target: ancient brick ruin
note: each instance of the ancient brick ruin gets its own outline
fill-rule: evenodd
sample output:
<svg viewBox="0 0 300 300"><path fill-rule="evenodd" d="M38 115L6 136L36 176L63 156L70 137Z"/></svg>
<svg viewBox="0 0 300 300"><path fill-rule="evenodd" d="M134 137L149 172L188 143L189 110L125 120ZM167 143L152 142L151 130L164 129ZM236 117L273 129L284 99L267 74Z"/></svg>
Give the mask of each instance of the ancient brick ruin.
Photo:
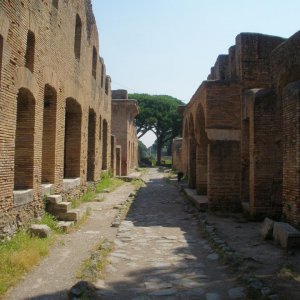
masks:
<svg viewBox="0 0 300 300"><path fill-rule="evenodd" d="M115 169L118 153L117 141L111 135L111 100L110 77L107 76L103 59L99 55L99 43L97 30L90 0L53 1L49 0L30 1L2 0L0 6L0 105L1 109L0 132L0 234L12 234L17 228L26 224L35 217L42 215L44 211L43 197L49 193L62 195L64 199L68 200L85 191L88 182L100 181L101 170ZM134 146L132 144L132 156L136 155Z"/></svg>
<svg viewBox="0 0 300 300"><path fill-rule="evenodd" d="M138 142L137 133L135 125L135 118L138 113L138 108L137 101L132 99L128 99L128 94L126 90L112 90L112 112L113 116L112 123L112 133L116 136L121 154L117 154L117 164L118 166L116 170L117 175L126 176L135 169L138 165ZM119 166L121 163L121 167Z"/></svg>
<svg viewBox="0 0 300 300"><path fill-rule="evenodd" d="M294 225L300 225L300 218L299 143L299 124L300 52L300 32L287 39L255 33L242 33L237 36L235 45L230 48L228 54L219 56L206 81L202 83L184 110L184 115L181 170L187 174L190 187L196 189L199 195L207 195L209 207L213 210L235 211L244 208L253 215L262 216L282 217Z"/></svg>

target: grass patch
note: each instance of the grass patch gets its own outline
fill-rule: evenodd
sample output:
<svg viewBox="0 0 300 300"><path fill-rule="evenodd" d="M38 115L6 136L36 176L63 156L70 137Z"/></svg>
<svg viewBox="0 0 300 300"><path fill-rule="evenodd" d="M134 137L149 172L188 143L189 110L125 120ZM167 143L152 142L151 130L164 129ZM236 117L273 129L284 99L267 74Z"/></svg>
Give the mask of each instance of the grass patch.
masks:
<svg viewBox="0 0 300 300"><path fill-rule="evenodd" d="M86 193L83 194L80 198L73 200L71 206L73 209L78 207L83 203L90 202L94 200L96 192L91 189L88 189Z"/></svg>
<svg viewBox="0 0 300 300"><path fill-rule="evenodd" d="M96 186L96 193L101 193L106 191L110 192L114 190L120 186L124 184L124 181L120 179L113 177L111 177L105 173L102 173L101 180Z"/></svg>
<svg viewBox="0 0 300 300"><path fill-rule="evenodd" d="M92 252L89 259L85 260L82 264L80 268L77 272L76 276L78 279L87 280L94 282L97 280L108 263L107 258L109 254L113 249L113 243L107 240L107 239L103 239Z"/></svg>
<svg viewBox="0 0 300 300"><path fill-rule="evenodd" d="M39 263L42 258L48 254L49 247L54 241L53 237L41 239L36 237L31 237L27 231L23 230L18 232L10 241L2 242L0 244L0 295L4 295L7 290L18 282L24 275L26 273Z"/></svg>

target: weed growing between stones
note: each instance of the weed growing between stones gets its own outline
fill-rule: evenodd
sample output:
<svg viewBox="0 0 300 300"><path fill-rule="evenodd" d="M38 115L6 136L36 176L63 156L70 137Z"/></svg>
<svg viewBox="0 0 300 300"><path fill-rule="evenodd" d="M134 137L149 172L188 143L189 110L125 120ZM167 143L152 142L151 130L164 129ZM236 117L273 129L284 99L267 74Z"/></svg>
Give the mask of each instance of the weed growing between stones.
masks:
<svg viewBox="0 0 300 300"><path fill-rule="evenodd" d="M102 272L105 268L108 262L107 258L109 254L113 249L113 244L110 240L104 239L96 246L95 250L92 251L90 257L82 263L82 264L77 272L76 277L79 279L86 280L94 282L102 275Z"/></svg>
<svg viewBox="0 0 300 300"><path fill-rule="evenodd" d="M62 233L62 229L58 226L58 222L56 218L52 215L46 212L40 220L37 220L39 219L33 221L34 224L43 224L48 226L53 232L58 233Z"/></svg>
<svg viewBox="0 0 300 300"><path fill-rule="evenodd" d="M79 198L72 201L72 208L76 208L80 206L83 203L89 202L93 201L95 197L95 193L92 189L88 189L86 193L84 194Z"/></svg>

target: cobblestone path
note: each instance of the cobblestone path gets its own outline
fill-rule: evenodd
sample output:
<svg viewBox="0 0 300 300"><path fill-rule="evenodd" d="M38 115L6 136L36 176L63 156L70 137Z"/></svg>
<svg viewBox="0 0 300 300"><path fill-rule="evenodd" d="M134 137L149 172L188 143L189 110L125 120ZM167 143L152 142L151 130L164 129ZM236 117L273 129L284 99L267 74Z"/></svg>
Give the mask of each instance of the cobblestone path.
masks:
<svg viewBox="0 0 300 300"><path fill-rule="evenodd" d="M160 299L204 299L209 300L232 299L246 299L243 288L237 285L235 278L219 260L218 255L211 248L206 240L202 238L197 228L197 220L186 209L183 198L178 192L176 187L163 179L163 173L159 173L156 169L151 169L146 176L147 186L140 189L127 217L121 224L115 242L115 248L109 257L110 263L107 268L107 273L104 280L98 280L97 285L100 289L101 299L132 299L137 300Z"/></svg>

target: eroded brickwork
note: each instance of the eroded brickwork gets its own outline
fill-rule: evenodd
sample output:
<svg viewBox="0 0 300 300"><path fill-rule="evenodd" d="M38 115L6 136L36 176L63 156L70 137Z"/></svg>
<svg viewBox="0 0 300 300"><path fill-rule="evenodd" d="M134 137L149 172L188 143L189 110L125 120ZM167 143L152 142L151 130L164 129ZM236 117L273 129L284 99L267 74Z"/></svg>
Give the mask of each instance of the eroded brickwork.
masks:
<svg viewBox="0 0 300 300"><path fill-rule="evenodd" d="M99 56L99 45L97 29L89 0L77 0L61 1L43 0L33 1L1 0L0 5L0 101L1 110L0 131L0 215L0 233L8 234L44 212L44 205L42 199L43 191L42 184L52 184L52 192L64 194L64 178L79 178L78 191L83 190L88 180L99 180L103 157L103 148L105 152L106 169L110 168L111 95L110 86L110 78L106 76L104 61ZM103 146L104 136L106 145Z"/></svg>

